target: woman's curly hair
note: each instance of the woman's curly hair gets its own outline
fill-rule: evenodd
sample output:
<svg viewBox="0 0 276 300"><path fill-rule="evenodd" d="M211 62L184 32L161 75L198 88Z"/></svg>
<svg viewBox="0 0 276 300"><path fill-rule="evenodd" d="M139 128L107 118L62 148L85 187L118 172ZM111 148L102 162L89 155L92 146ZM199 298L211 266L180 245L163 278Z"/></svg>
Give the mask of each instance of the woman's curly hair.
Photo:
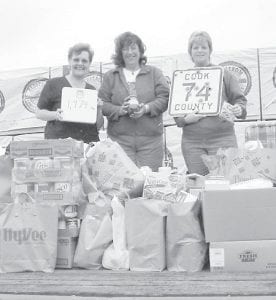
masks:
<svg viewBox="0 0 276 300"><path fill-rule="evenodd" d="M125 32L118 36L115 40L115 53L112 57L113 62L116 66L125 67L125 63L122 54L122 49L133 44L137 44L140 53L140 57L139 61L140 65L142 64L146 64L147 60L147 58L144 54L146 48L144 44L140 38L136 35L130 32Z"/></svg>

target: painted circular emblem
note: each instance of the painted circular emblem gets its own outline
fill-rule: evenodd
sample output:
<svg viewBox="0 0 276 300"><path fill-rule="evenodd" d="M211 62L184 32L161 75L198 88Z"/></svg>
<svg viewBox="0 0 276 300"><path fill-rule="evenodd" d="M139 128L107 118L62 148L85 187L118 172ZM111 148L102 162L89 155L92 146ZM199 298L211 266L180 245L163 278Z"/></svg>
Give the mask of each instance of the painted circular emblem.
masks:
<svg viewBox="0 0 276 300"><path fill-rule="evenodd" d="M93 85L97 90L99 89L102 81L102 75L101 73L96 71L93 71L91 72L86 76L85 81L89 84Z"/></svg>
<svg viewBox="0 0 276 300"><path fill-rule="evenodd" d="M275 66L273 73L273 77L272 78L274 87L276 88L276 68Z"/></svg>
<svg viewBox="0 0 276 300"><path fill-rule="evenodd" d="M1 90L0 92L0 113L4 110L5 106L5 98L3 93L2 92Z"/></svg>
<svg viewBox="0 0 276 300"><path fill-rule="evenodd" d="M237 62L233 61L227 61L220 64L220 66L222 66L234 75L237 79L241 89L245 96L250 92L252 85L252 81L250 73L248 69L243 65Z"/></svg>
<svg viewBox="0 0 276 300"><path fill-rule="evenodd" d="M33 79L28 82L25 86L22 93L22 102L24 106L29 112L34 113L37 109L37 105L39 98L41 92L44 86L48 79L46 78L41 78L37 79Z"/></svg>

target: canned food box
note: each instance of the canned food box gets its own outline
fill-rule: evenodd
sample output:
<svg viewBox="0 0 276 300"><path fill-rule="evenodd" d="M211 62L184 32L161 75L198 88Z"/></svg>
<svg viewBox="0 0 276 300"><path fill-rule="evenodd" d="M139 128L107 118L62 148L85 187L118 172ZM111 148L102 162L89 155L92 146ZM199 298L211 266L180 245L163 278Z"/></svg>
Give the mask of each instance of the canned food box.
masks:
<svg viewBox="0 0 276 300"><path fill-rule="evenodd" d="M42 182L69 182L73 180L73 176L74 172L77 172L73 169L61 169L49 168L47 169L13 169L12 172L12 176L13 182L18 183L24 183L31 182L35 183ZM80 172L77 173L78 177L76 178L80 178Z"/></svg>
<svg viewBox="0 0 276 300"><path fill-rule="evenodd" d="M13 184L12 187L12 194L25 193L30 193L34 191L34 184L30 183L26 183L24 184Z"/></svg>
<svg viewBox="0 0 276 300"><path fill-rule="evenodd" d="M30 166L30 159L28 158L18 158L14 159L14 168L17 169L28 169Z"/></svg>
<svg viewBox="0 0 276 300"><path fill-rule="evenodd" d="M74 201L72 193L64 192L42 192L38 193L35 193L34 195L34 199L35 197L36 201L40 201L45 202L45 201L53 203L51 202L53 202L59 205L75 205L76 202Z"/></svg>
<svg viewBox="0 0 276 300"><path fill-rule="evenodd" d="M71 183L69 182L56 182L54 185L54 191L59 192L70 192L71 190Z"/></svg>
<svg viewBox="0 0 276 300"><path fill-rule="evenodd" d="M37 157L58 157L56 156L63 157L67 156L70 157L84 157L84 149L83 142L72 139L49 139L45 140L25 141L12 141L10 145L10 158L30 157L28 158Z"/></svg>
<svg viewBox="0 0 276 300"><path fill-rule="evenodd" d="M53 160L49 158L33 158L32 163L32 169L37 170L42 170L51 168L55 167L53 165Z"/></svg>
<svg viewBox="0 0 276 300"><path fill-rule="evenodd" d="M55 164L59 164L60 168L65 169L71 168L74 167L74 159L70 157L55 157L54 160Z"/></svg>
<svg viewBox="0 0 276 300"><path fill-rule="evenodd" d="M48 182L46 183L36 183L34 186L34 191L38 193L43 192L51 192L53 188L53 186L52 188L53 184Z"/></svg>

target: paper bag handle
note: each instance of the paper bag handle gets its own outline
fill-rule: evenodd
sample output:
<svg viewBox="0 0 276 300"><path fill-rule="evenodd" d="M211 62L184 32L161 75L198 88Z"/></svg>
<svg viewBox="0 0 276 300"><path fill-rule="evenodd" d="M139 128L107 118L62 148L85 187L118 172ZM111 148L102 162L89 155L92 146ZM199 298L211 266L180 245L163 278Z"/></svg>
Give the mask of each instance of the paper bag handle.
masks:
<svg viewBox="0 0 276 300"><path fill-rule="evenodd" d="M15 197L14 202L16 204L20 204L24 209L30 208L29 204L31 203L32 204L36 203L36 202L32 196L30 194L26 193L20 193ZM36 211L36 210L35 206L33 210L32 208L32 214L33 216L37 216L38 214ZM19 216L19 214L16 210L14 216L17 217ZM20 196L21 194L21 198L20 200ZM23 196L24 194L24 198Z"/></svg>

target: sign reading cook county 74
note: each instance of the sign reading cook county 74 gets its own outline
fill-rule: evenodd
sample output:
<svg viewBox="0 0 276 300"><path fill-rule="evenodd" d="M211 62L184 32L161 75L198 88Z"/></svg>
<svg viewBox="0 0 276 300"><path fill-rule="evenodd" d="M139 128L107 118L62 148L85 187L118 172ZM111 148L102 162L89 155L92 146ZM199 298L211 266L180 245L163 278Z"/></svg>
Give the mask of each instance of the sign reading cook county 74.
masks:
<svg viewBox="0 0 276 300"><path fill-rule="evenodd" d="M62 111L63 121L83 123L92 123L90 124L96 123L97 113L97 92L96 90L76 88L64 87L62 90L61 107Z"/></svg>
<svg viewBox="0 0 276 300"><path fill-rule="evenodd" d="M215 67L197 68L185 70L177 70L173 73L173 77L169 107L169 113L171 116L178 117L191 113L197 113L211 116L216 115L220 112L223 77L223 67Z"/></svg>

